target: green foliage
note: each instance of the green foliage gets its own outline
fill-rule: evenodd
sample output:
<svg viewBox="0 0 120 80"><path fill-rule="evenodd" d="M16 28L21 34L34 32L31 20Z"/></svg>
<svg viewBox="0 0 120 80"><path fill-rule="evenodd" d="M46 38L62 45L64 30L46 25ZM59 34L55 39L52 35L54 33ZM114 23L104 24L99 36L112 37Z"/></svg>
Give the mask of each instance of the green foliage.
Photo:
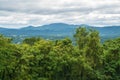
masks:
<svg viewBox="0 0 120 80"><path fill-rule="evenodd" d="M2 35L0 35L0 47L3 47L10 43L11 43L12 39L8 38L6 38Z"/></svg>
<svg viewBox="0 0 120 80"><path fill-rule="evenodd" d="M24 45L25 44L34 45L34 43L40 40L41 40L41 38L31 37L32 38L27 38L23 40Z"/></svg>
<svg viewBox="0 0 120 80"><path fill-rule="evenodd" d="M106 41L103 45L104 45L104 74L106 77L104 78L111 80L119 80L120 78L120 38L118 38L118 39Z"/></svg>
<svg viewBox="0 0 120 80"><path fill-rule="evenodd" d="M77 44L79 48L80 49L84 48L85 44L86 45L89 33L86 29L87 28L77 28L76 33L74 36L76 40Z"/></svg>
<svg viewBox="0 0 120 80"><path fill-rule="evenodd" d="M110 40L103 43L104 44L100 43L100 41L99 32L90 29L84 28L78 28L74 36L76 40L76 45L73 45L73 42L68 38L63 39L54 41L46 40L39 38L28 38L24 40L22 44L12 44L10 39L0 35L0 80L120 80L120 38L114 40Z"/></svg>

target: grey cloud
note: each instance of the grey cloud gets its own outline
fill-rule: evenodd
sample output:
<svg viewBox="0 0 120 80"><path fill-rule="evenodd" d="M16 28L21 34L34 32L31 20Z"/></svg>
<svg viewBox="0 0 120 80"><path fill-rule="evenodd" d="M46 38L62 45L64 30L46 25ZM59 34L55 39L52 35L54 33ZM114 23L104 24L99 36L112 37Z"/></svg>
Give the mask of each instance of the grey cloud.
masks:
<svg viewBox="0 0 120 80"><path fill-rule="evenodd" d="M76 12L87 13L92 10L92 8L86 7L80 7L82 6L75 7L71 8L73 7L65 7L63 6L62 8L50 7L49 6L45 8L39 7L23 6L25 7L21 6L16 6L18 5L14 6L15 5L9 6L4 6L0 5L0 10L3 11L16 12L28 13L35 14L40 14L44 15L51 14L57 14L64 13L68 12L66 13L71 12Z"/></svg>
<svg viewBox="0 0 120 80"><path fill-rule="evenodd" d="M34 25L39 25L49 23L61 22L77 24L83 24L83 23L95 25L101 24L105 25L110 23L111 25L113 20L113 24L120 24L119 22L120 18L120 1L118 0L96 0L98 1L92 0L76 0L78 1L71 0L65 1L67 0L58 0L60 1L52 0L0 0L0 24L5 24L18 25L18 24L25 25L33 24ZM14 20L14 24L13 22Z"/></svg>
<svg viewBox="0 0 120 80"><path fill-rule="evenodd" d="M10 0L12 1L7 0L3 1L3 0L2 1L0 0L0 10L2 10L14 12L20 12L27 13L42 14L55 14L69 12L74 12L89 13L87 12L92 11L104 9L109 9L110 7L114 8L118 8L120 7L119 3L113 4L106 4L108 3L101 5L100 6L97 2L96 5L97 6L93 6L85 3L86 2L82 3L84 2L71 3L67 4L69 3L63 3L63 5L58 5L54 4L50 5L45 3L46 1L47 0L42 1L44 0L39 1L37 0L24 0L26 1L20 0L22 1L18 0ZM52 3L56 3L54 2L50 2L50 4Z"/></svg>

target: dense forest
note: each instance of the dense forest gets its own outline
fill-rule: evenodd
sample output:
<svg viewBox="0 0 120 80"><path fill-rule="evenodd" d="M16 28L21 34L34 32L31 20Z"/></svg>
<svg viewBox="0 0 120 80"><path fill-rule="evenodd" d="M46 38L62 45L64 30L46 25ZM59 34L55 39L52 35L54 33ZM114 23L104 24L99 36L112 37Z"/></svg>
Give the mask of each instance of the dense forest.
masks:
<svg viewBox="0 0 120 80"><path fill-rule="evenodd" d="M2 35L0 35L0 80L120 80L120 38L115 39L106 41L103 43L101 43L98 31L80 27L81 28L77 28L76 33L73 35L76 41L75 45L69 38L64 38L66 39L51 41L53 40L47 40L40 38L32 37L34 38L27 38L20 44L16 44L12 43L12 39L5 37Z"/></svg>

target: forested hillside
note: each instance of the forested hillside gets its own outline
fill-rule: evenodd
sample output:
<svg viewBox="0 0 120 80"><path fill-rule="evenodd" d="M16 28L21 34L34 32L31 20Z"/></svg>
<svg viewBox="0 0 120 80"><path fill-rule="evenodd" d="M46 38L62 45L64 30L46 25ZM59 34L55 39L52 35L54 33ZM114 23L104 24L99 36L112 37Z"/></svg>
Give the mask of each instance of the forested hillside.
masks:
<svg viewBox="0 0 120 80"><path fill-rule="evenodd" d="M53 23L51 24L39 26L29 26L17 29L5 28L0 28L0 33L4 35L4 36L11 37L13 38L13 42L16 43L21 43L25 38L36 37L41 37L45 39L53 40L60 39L65 39L63 38L68 37L73 41L74 41L73 35L75 34L76 28L80 27L78 26L89 28L95 29L95 30L99 31L101 39L101 42L103 42L109 39L111 39L115 38L120 37L120 26L102 26L100 27L96 26L92 26L84 24L80 25L76 25L61 23Z"/></svg>
<svg viewBox="0 0 120 80"><path fill-rule="evenodd" d="M80 27L81 28L77 28L75 35L74 33L74 38L76 41L76 45L73 45L73 43L71 39L67 38L60 40L54 40L56 41L41 39L43 38L34 38L36 37L26 39L20 44L13 44L11 41L13 40L1 35L0 36L0 80L120 80L120 38L109 40L103 43L100 42L100 38L99 33L98 31L84 28Z"/></svg>

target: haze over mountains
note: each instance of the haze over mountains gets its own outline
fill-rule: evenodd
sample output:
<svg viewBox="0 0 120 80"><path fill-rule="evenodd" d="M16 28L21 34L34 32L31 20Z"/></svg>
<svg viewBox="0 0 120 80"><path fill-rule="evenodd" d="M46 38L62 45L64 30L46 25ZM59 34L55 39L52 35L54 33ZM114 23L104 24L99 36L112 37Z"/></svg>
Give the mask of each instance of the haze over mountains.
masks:
<svg viewBox="0 0 120 80"><path fill-rule="evenodd" d="M101 27L85 25L86 24L78 25L73 25L61 23L52 23L54 24L45 25L36 27L32 26L28 26L23 28L17 29L4 28L0 28L0 34L2 34L9 37L12 37L16 43L22 40L27 37L42 37L46 39L53 39L51 40L57 39L61 39L65 37L71 37L69 38L73 39L73 36L75 32L76 28L80 27L80 26L94 29L100 32L100 35L102 39L102 41L109 39L116 38L116 37L120 37L120 26L109 26Z"/></svg>

